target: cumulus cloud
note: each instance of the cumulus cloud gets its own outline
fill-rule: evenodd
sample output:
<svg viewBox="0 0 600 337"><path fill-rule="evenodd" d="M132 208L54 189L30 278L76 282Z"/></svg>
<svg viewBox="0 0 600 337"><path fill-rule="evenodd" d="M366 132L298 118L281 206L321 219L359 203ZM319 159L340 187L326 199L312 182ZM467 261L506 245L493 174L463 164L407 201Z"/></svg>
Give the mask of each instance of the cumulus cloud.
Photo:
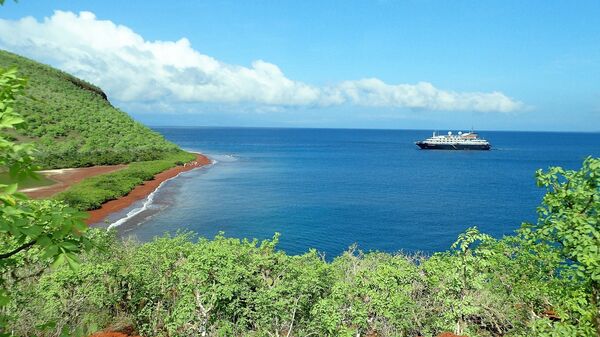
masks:
<svg viewBox="0 0 600 337"><path fill-rule="evenodd" d="M277 65L261 60L253 61L250 67L227 64L195 50L186 38L175 41L148 41L128 27L105 20L100 20L91 12L76 13L56 11L52 16L39 21L31 17L14 20L0 19L0 47L47 62L96 84L106 90L111 98L123 102L158 105L199 103L240 105L249 104L266 108L315 106L352 105L370 107L393 107L432 110L496 112L511 112L521 109L523 105L500 92L455 92L438 89L428 82L392 85L375 78L345 81L335 85L320 87L293 80L287 77Z"/></svg>

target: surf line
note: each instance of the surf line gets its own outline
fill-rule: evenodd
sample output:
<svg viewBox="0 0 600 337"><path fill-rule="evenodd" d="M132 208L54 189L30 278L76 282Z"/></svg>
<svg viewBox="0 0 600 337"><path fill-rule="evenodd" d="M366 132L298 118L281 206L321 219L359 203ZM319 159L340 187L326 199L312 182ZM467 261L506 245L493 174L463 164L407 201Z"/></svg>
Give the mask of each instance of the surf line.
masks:
<svg viewBox="0 0 600 337"><path fill-rule="evenodd" d="M154 198L156 194L161 188L165 183L178 177L183 174L194 171L198 169L204 168L208 168L216 164L217 161L209 158L212 162L208 165L200 166L188 171L181 172L174 176L161 182L156 188L156 189L149 194L146 198L142 206L131 210L123 217L112 223L107 227L110 229L117 227L125 223L130 219L135 216L143 212L149 208L153 204Z"/></svg>
<svg viewBox="0 0 600 337"><path fill-rule="evenodd" d="M142 184L137 186L125 196L109 201L103 204L99 209L88 211L89 216L85 223L92 224L98 224L105 221L110 215L125 210L131 209L132 205L136 204L141 200L147 199L149 195L153 193L163 182L175 177L181 173L191 171L197 168L210 166L215 163L208 157L197 153L197 162L187 167L183 166L177 166L162 172L154 176L154 179L147 181Z"/></svg>

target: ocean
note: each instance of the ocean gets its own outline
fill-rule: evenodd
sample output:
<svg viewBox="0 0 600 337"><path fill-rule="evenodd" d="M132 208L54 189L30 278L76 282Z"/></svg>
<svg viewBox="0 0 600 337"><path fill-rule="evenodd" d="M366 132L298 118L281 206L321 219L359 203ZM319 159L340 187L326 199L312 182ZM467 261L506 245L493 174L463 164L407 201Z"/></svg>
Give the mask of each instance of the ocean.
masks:
<svg viewBox="0 0 600 337"><path fill-rule="evenodd" d="M500 132L480 132L493 146L492 151L451 151L419 150L413 142L431 136L431 131L405 130L298 129L270 128L156 127L156 131L185 149L204 153L216 162L211 166L184 173L165 183L150 197L111 217L121 235L146 241L169 232L192 231L210 239L222 231L229 237L269 239L277 232L281 234L279 248L290 254L299 254L313 248L332 259L356 243L362 251L415 252L431 253L448 249L462 231L473 225L497 238L514 232L522 222L536 222L536 209L545 192L536 186L534 176L537 169L557 166L577 170L586 156L600 156L600 133Z"/></svg>

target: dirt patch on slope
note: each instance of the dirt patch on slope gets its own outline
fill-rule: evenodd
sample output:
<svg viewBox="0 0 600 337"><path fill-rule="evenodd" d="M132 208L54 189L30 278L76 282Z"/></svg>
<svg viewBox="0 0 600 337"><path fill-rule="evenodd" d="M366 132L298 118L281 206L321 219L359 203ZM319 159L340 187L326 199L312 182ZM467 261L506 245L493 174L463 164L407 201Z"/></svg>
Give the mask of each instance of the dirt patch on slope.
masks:
<svg viewBox="0 0 600 337"><path fill-rule="evenodd" d="M118 171L128 166L124 164L119 165L98 166L83 168L74 168L51 170L41 171L37 172L48 178L57 182L56 184L40 187L21 190L24 193L30 197L36 199L47 198L57 193L64 191L72 185L81 181L86 178L98 175Z"/></svg>

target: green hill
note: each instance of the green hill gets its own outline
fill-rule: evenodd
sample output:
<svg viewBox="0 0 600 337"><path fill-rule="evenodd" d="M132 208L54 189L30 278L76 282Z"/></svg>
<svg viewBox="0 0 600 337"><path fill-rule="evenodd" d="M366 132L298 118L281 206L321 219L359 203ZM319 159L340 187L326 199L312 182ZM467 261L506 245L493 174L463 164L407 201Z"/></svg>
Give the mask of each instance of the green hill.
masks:
<svg viewBox="0 0 600 337"><path fill-rule="evenodd" d="M9 135L20 141L30 141L35 143L39 152L37 158L41 166L45 168L79 167L97 165L102 165L161 159L175 152L181 151L176 145L165 140L160 134L137 122L125 113L112 106L106 95L100 88L54 68L8 52L0 50L0 67L5 68L16 67L21 75L28 78L28 85L25 96L20 98L16 110L26 118L28 126Z"/></svg>

